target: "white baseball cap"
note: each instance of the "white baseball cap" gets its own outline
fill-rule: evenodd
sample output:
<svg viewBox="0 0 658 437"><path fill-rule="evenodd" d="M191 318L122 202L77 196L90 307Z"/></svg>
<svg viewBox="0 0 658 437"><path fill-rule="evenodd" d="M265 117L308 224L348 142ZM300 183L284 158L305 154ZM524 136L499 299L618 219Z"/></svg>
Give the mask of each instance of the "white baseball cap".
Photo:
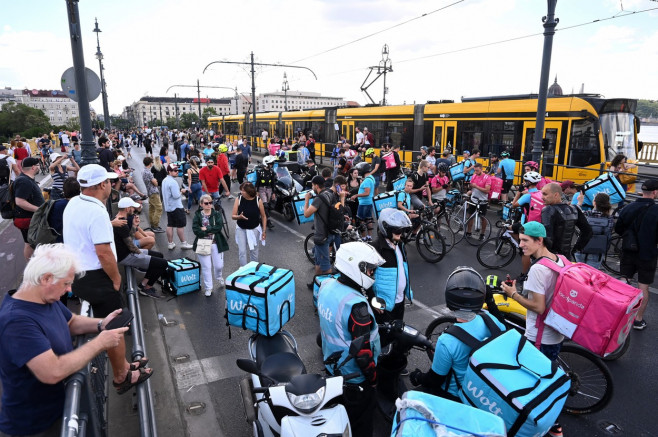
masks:
<svg viewBox="0 0 658 437"><path fill-rule="evenodd" d="M104 167L97 164L88 164L81 168L78 172L77 179L81 187L89 187L94 186L108 179L114 179L118 178L118 174L114 172L107 172Z"/></svg>
<svg viewBox="0 0 658 437"><path fill-rule="evenodd" d="M53 162L58 158L64 155L61 154L56 152L54 152L49 155L51 159Z"/></svg>
<svg viewBox="0 0 658 437"><path fill-rule="evenodd" d="M119 200L118 204L118 208L122 209L124 208L133 207L137 208L141 206L129 197L124 197Z"/></svg>
<svg viewBox="0 0 658 437"><path fill-rule="evenodd" d="M125 157L121 155L120 154L117 158L117 160L121 161L125 160Z"/></svg>

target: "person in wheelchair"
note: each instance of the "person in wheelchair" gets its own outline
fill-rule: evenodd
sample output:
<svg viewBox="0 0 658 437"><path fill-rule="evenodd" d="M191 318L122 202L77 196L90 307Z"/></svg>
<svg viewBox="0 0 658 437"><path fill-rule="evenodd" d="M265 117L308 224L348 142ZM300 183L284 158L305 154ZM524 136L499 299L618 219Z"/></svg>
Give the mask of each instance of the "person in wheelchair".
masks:
<svg viewBox="0 0 658 437"><path fill-rule="evenodd" d="M445 293L445 299L447 307L454 312L457 322L454 326L458 327L467 334L479 341L483 341L491 336L493 331L505 331L506 327L494 317L482 309L486 295L486 284L481 275L470 267L462 266L456 268L449 276L446 282ZM437 338L431 369L424 373L419 368L410 373L410 382L415 386L422 386L423 390L448 399L459 401L459 392L468 365L472 347L452 335L449 329Z"/></svg>

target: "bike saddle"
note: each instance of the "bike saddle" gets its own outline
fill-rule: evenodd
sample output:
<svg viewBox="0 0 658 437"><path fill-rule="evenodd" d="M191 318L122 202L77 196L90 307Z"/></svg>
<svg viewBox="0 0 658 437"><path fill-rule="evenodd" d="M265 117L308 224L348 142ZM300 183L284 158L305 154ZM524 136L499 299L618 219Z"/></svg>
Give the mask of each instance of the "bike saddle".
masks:
<svg viewBox="0 0 658 437"><path fill-rule="evenodd" d="M260 372L262 376L260 379L262 387L267 387L279 383L287 383L295 376L306 373L305 366L297 354L290 352L281 352L270 355L260 366Z"/></svg>
<svg viewBox="0 0 658 437"><path fill-rule="evenodd" d="M297 353L294 347L285 335L278 333L271 337L259 336L256 343L255 355L258 368L260 369L269 356L279 353L288 352L296 355Z"/></svg>

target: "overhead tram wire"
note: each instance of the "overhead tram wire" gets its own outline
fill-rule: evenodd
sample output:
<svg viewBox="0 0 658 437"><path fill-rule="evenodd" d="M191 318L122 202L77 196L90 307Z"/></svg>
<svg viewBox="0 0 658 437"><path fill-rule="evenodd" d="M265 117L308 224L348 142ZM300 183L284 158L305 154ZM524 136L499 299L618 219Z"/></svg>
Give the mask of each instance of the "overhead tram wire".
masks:
<svg viewBox="0 0 658 437"><path fill-rule="evenodd" d="M473 50L481 48L510 42L543 35L543 32L530 34L506 39L478 45L423 56L396 61L397 64L411 62L450 54ZM625 11L625 14L608 17L561 28L556 30L556 32L563 31L611 20L652 11L658 10L658 7L637 11ZM325 76L329 77L358 71L362 71L368 67L362 67L358 68L332 73Z"/></svg>
<svg viewBox="0 0 658 437"><path fill-rule="evenodd" d="M410 19L396 24L392 26L358 38L354 40L309 56L288 63L293 64L319 56L339 49L366 39L409 23L426 17L456 5L466 0L459 0L450 4Z"/></svg>

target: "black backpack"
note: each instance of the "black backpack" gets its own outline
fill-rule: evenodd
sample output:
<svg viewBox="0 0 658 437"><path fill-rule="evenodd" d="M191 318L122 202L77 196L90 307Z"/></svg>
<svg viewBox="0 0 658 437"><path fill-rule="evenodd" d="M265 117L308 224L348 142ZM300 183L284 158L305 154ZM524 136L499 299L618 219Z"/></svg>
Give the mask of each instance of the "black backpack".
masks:
<svg viewBox="0 0 658 437"><path fill-rule="evenodd" d="M9 183L10 174L11 170L8 163L7 158L7 157L0 159L0 185L4 185Z"/></svg>
<svg viewBox="0 0 658 437"><path fill-rule="evenodd" d="M324 191L318 195L321 201L327 205L328 209L328 213L326 221L319 213L318 217L327 225L328 233L340 234L344 229L345 219L345 213L343 205L338 201L335 198L331 191ZM332 199L328 199L329 196Z"/></svg>
<svg viewBox="0 0 658 437"><path fill-rule="evenodd" d="M35 211L31 219L27 235L28 243L34 246L41 244L50 244L56 241L59 233L49 225L48 221L52 208L57 200L48 200Z"/></svg>
<svg viewBox="0 0 658 437"><path fill-rule="evenodd" d="M609 225L609 220L607 217L599 216L588 216L587 220L592 229L593 234L592 236L583 249L582 252L586 254L603 254L607 252L611 236L611 228Z"/></svg>

